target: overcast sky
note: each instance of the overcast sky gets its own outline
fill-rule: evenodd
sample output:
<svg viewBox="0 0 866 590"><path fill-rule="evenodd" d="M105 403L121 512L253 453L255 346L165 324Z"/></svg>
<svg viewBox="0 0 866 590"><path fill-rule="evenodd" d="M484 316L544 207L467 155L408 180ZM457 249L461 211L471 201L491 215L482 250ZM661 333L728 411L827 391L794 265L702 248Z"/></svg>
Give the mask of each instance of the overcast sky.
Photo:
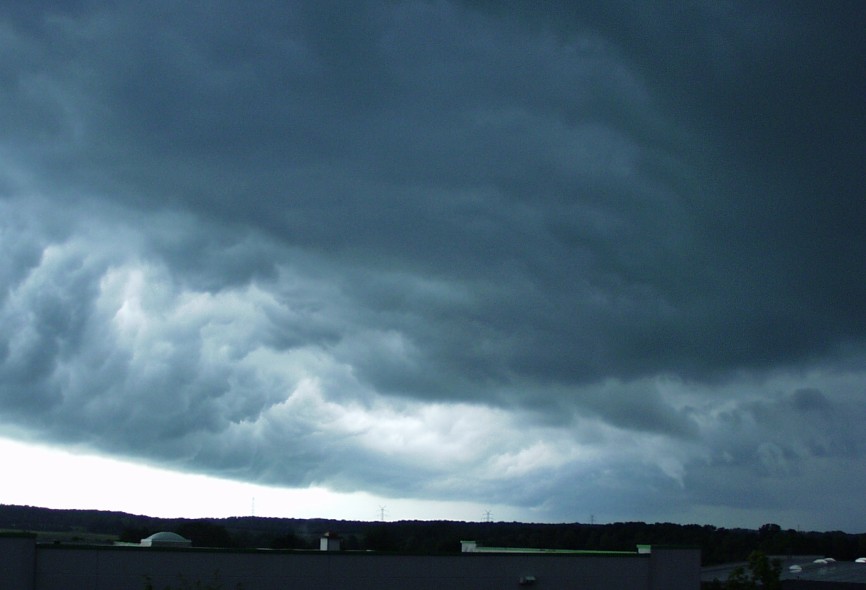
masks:
<svg viewBox="0 0 866 590"><path fill-rule="evenodd" d="M866 531L866 197L866 6L861 2L618 2L528 1L96 2L4 3L0 15L0 435L11 441L249 484L362 495L376 502L416 502L404 518L425 518L435 503L461 502L525 520L561 522L635 520ZM372 504L355 517L375 517Z"/></svg>

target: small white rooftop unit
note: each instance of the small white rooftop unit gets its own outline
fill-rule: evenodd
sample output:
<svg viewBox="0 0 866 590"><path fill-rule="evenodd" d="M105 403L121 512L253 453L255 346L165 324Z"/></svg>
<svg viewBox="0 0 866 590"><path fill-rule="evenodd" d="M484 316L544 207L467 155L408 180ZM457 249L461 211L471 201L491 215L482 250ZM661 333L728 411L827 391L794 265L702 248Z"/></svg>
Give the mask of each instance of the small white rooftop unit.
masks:
<svg viewBox="0 0 866 590"><path fill-rule="evenodd" d="M320 551L340 551L341 547L340 543L341 539L338 534L331 532L324 533L320 539Z"/></svg>
<svg viewBox="0 0 866 590"><path fill-rule="evenodd" d="M150 547L188 547L191 545L191 541L178 534L171 532L158 532L140 541L141 546Z"/></svg>

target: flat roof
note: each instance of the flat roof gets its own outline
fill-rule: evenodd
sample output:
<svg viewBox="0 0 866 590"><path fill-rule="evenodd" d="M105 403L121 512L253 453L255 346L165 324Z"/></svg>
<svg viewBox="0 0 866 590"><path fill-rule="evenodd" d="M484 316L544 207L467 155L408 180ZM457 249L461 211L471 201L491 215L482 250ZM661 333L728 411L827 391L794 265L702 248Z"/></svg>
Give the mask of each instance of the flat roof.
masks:
<svg viewBox="0 0 866 590"><path fill-rule="evenodd" d="M866 563L858 563L850 561L835 561L827 563L814 563L821 556L794 556L792 557L777 558L782 562L781 580L801 580L866 584ZM711 581L715 579L724 582L736 566L747 566L746 562L704 567L701 574L701 581ZM791 572L790 567L795 565L800 566L800 572Z"/></svg>
<svg viewBox="0 0 866 590"><path fill-rule="evenodd" d="M597 550L546 549L542 548L493 547L478 545L476 541L461 541L461 545L465 546L470 544L474 547L468 550L464 548L464 553L500 553L541 554L563 554L586 555L624 555L635 556L641 554L637 551L619 551Z"/></svg>

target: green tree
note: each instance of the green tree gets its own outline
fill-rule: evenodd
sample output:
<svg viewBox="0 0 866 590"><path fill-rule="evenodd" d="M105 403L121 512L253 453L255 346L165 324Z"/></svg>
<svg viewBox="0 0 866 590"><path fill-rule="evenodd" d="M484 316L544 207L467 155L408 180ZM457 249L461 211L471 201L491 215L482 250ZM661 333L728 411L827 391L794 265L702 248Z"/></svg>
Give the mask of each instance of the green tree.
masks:
<svg viewBox="0 0 866 590"><path fill-rule="evenodd" d="M781 562L777 560L770 560L762 551L753 551L748 558L747 566L740 566L734 569L729 576L725 586L726 590L755 590L759 588L766 590L781 590Z"/></svg>
<svg viewBox="0 0 866 590"><path fill-rule="evenodd" d="M760 583L764 590L781 590L781 583L780 579L781 573L781 562L777 559L770 560L765 554L759 551L756 551L749 555L749 568L753 578Z"/></svg>
<svg viewBox="0 0 866 590"><path fill-rule="evenodd" d="M758 587L747 572L746 567L742 566L738 566L730 573L725 586L725 590L752 590Z"/></svg>

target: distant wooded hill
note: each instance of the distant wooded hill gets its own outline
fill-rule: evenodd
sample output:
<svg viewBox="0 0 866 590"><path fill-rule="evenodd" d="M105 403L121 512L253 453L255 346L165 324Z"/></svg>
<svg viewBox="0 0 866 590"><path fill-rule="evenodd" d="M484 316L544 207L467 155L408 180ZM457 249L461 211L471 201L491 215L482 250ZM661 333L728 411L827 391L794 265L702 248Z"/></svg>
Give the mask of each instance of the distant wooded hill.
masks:
<svg viewBox="0 0 866 590"><path fill-rule="evenodd" d="M239 517L216 519L168 519L117 512L93 510L64 510L0 504L0 530L28 531L37 533L44 542L137 542L155 532L172 531L191 539L196 546L246 548L317 549L320 535L329 531L341 535L345 550L370 550L415 553L443 553L460 552L460 540L475 540L487 546L597 550L634 550L637 544L700 546L705 565L744 560L754 549L770 555L821 555L843 560L852 560L866 555L866 534L853 535L842 532L801 532L767 523L758 529L729 529L706 525L682 525L667 523L626 522L609 524L430 521L373 522L320 519L299 519L256 517Z"/></svg>

